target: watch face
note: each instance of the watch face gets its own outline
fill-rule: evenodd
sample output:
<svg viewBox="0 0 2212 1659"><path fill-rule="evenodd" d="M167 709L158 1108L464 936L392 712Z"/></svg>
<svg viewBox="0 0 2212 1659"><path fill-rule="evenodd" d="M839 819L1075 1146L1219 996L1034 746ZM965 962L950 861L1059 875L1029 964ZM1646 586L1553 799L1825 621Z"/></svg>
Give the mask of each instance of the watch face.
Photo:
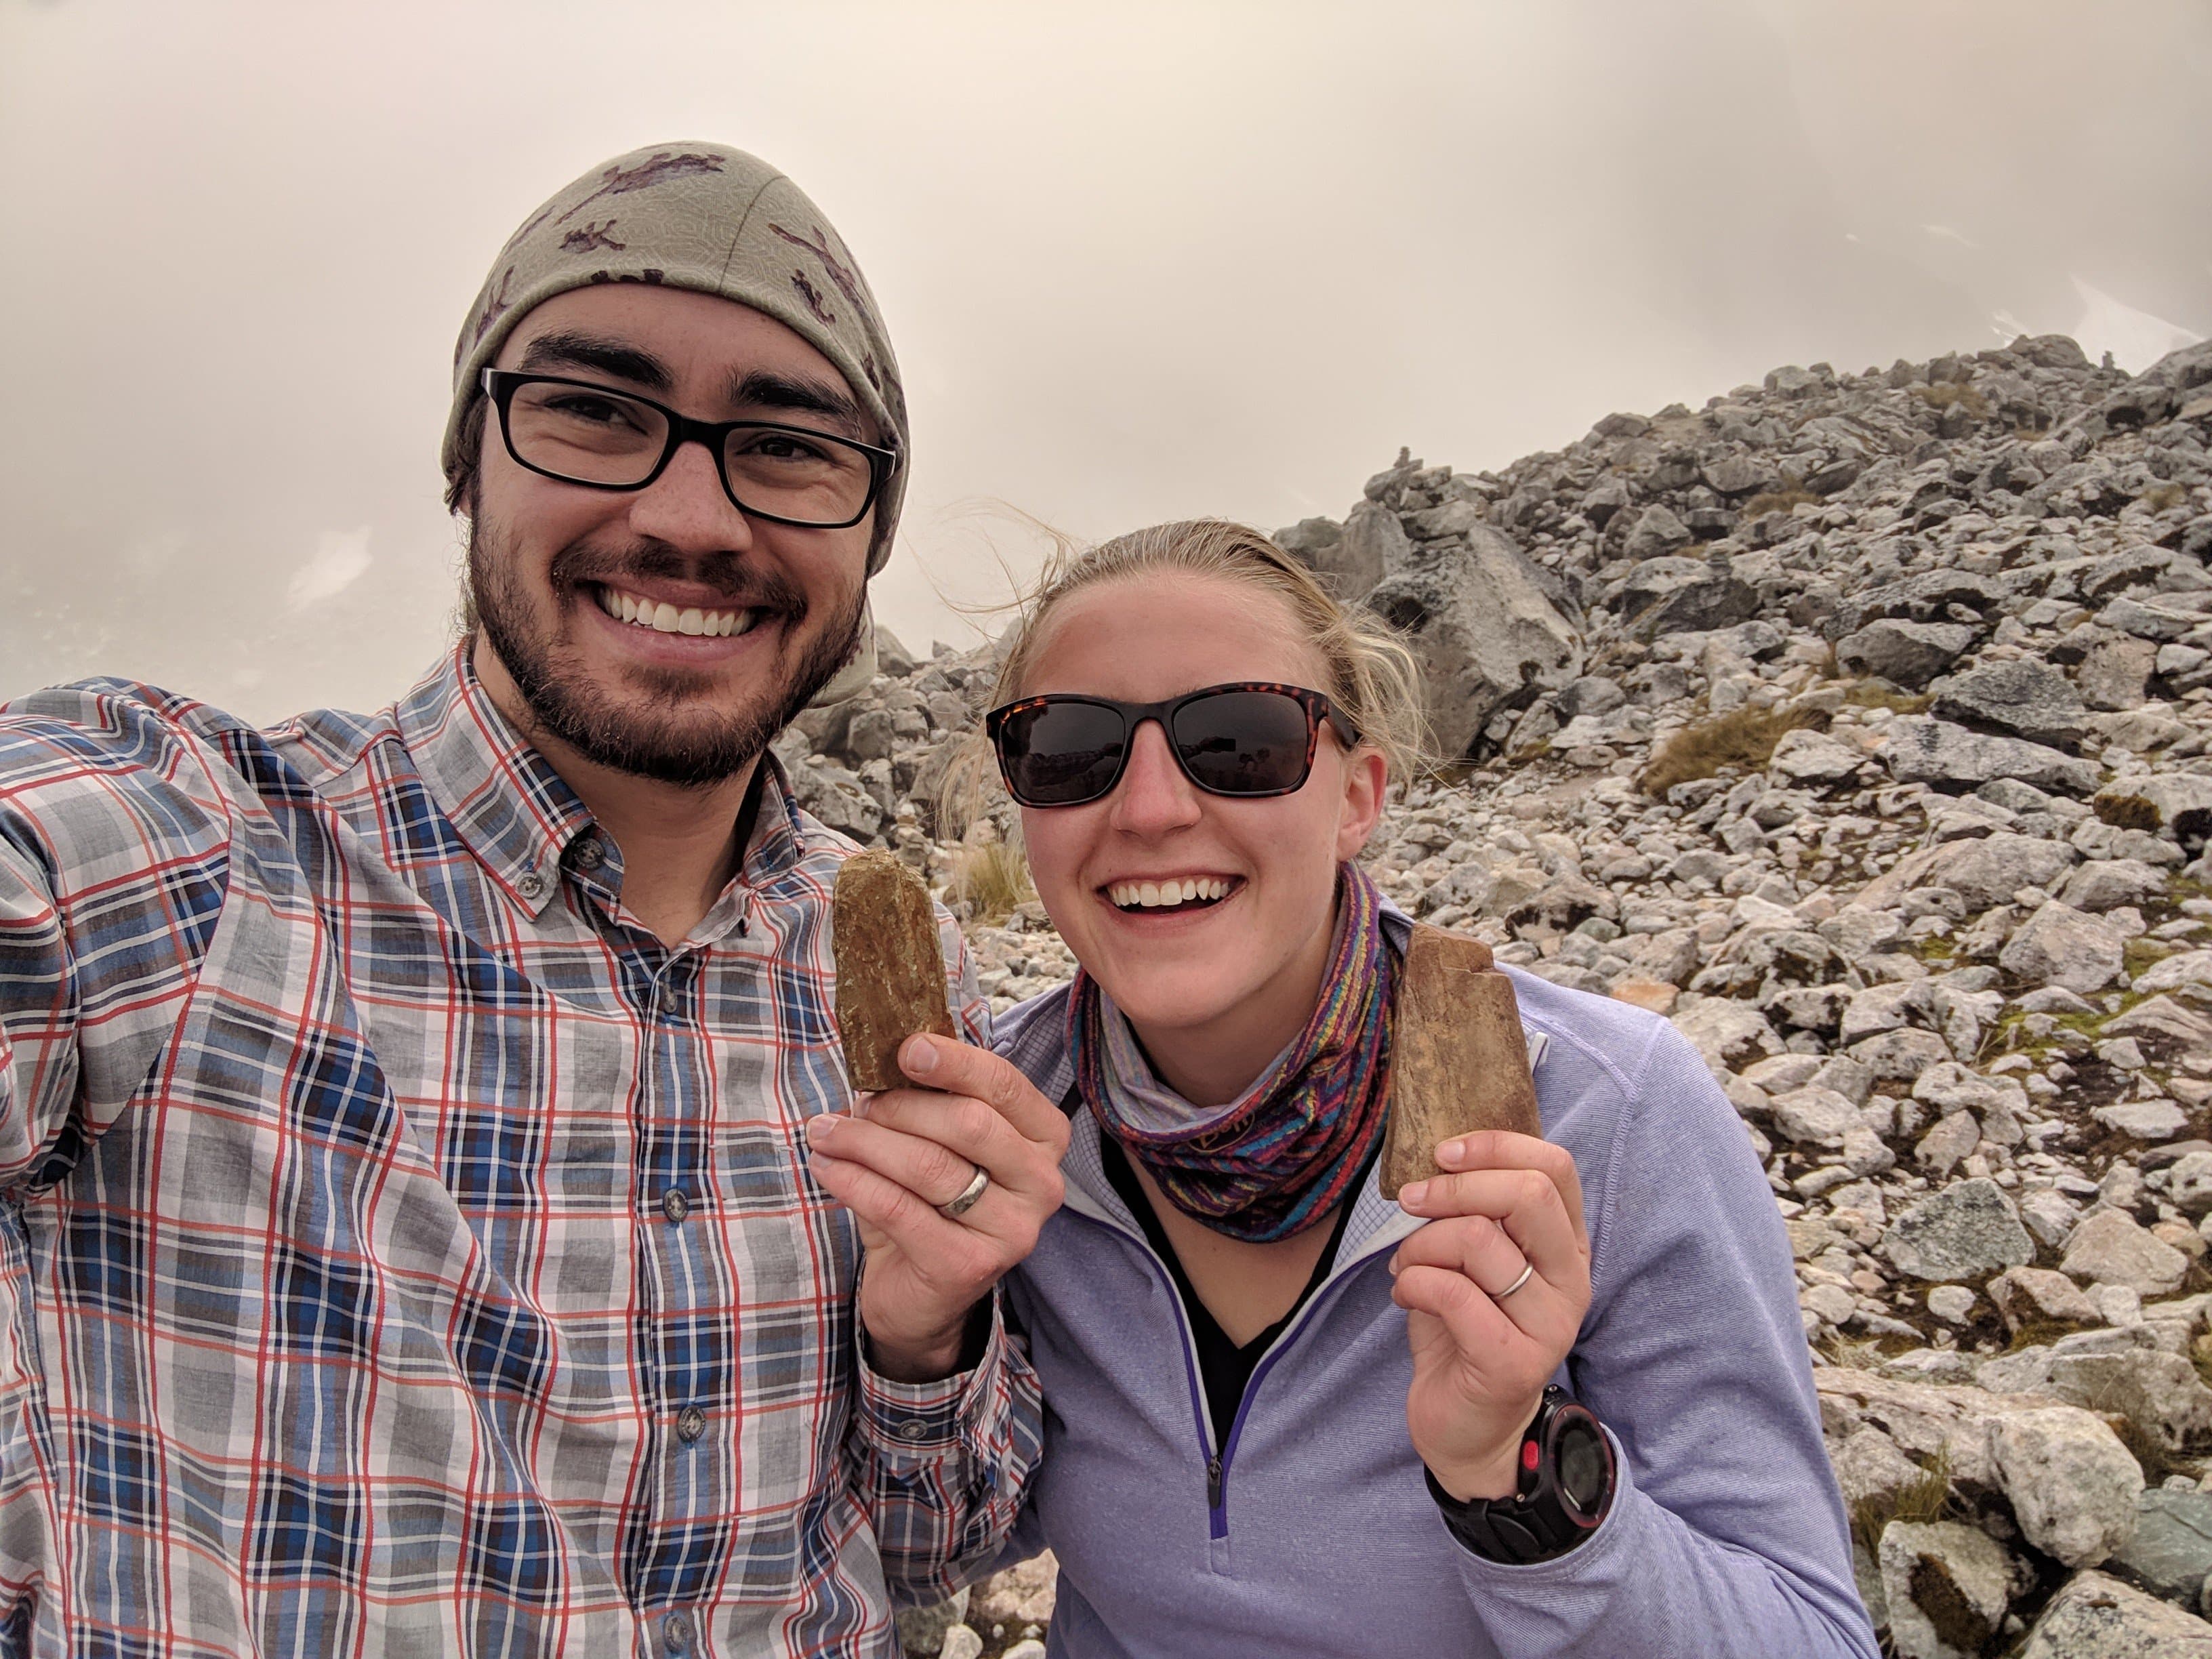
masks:
<svg viewBox="0 0 2212 1659"><path fill-rule="evenodd" d="M1567 1419L1561 1425L1555 1443L1559 1487L1570 1504L1584 1516L1595 1515L1605 1498L1607 1481L1607 1456L1601 1433L1589 1420L1577 1415Z"/></svg>

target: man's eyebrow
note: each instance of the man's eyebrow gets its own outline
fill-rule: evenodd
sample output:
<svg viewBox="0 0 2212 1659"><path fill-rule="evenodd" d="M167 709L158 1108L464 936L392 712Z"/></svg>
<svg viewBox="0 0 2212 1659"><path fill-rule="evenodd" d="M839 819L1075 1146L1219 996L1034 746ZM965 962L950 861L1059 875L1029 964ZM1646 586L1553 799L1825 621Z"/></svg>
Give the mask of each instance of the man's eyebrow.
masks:
<svg viewBox="0 0 2212 1659"><path fill-rule="evenodd" d="M870 424L860 405L842 390L813 380L802 380L771 372L756 370L736 378L731 391L732 405L741 408L750 406L826 416L856 434L870 431Z"/></svg>
<svg viewBox="0 0 2212 1659"><path fill-rule="evenodd" d="M674 384L666 368L652 354L618 341L574 332L553 332L535 338L526 349L520 362L522 368L537 371L580 368L609 374L648 389L665 393Z"/></svg>

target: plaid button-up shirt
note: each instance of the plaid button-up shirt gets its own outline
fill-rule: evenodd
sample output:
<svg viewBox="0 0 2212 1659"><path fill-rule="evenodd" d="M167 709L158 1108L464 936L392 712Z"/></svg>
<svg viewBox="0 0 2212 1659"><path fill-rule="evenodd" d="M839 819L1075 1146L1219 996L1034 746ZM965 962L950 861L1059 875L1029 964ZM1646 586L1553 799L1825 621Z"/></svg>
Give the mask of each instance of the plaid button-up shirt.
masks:
<svg viewBox="0 0 2212 1659"><path fill-rule="evenodd" d="M1034 1374L995 1319L979 1366L941 1385L897 1386L868 1370L857 1342L855 1227L806 1174L799 1126L849 1099L832 1018L827 890L849 845L797 809L772 765L744 866L688 940L667 949L621 906L621 854L473 680L463 650L380 715L311 714L264 734L195 702L114 681L41 692L0 709L0 1651L83 1654L890 1655L883 1569L921 1583L954 1558L988 1554L1010 1525L1041 1437ZM947 922L959 1015L971 1041L985 1036L971 967Z"/></svg>

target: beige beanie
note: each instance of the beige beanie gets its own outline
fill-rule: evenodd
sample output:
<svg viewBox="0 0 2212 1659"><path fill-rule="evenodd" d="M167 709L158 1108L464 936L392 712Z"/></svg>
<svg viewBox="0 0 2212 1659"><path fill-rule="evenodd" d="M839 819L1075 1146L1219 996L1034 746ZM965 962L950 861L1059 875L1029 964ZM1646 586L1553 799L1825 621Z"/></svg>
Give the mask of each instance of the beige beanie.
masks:
<svg viewBox="0 0 2212 1659"><path fill-rule="evenodd" d="M591 170L545 202L510 238L495 261L457 341L453 401L442 446L442 464L449 483L461 466L462 428L481 394L481 374L523 316L553 295L602 282L635 282L689 289L734 301L787 325L831 361L901 457L877 503L867 570L872 577L888 558L908 468L910 435L897 365L872 294L843 243L817 209L788 179L754 156L720 144L687 141L640 149ZM864 688L875 670L872 620L866 620L860 651L817 701L836 702Z"/></svg>

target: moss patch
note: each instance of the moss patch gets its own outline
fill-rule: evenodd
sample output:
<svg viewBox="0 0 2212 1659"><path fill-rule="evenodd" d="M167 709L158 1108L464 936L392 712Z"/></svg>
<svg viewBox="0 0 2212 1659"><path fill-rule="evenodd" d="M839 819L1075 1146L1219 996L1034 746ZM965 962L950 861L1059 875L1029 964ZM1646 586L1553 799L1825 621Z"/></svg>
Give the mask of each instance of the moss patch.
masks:
<svg viewBox="0 0 2212 1659"><path fill-rule="evenodd" d="M2100 794L2093 799L2092 807L2100 820L2117 829L2138 830L2154 833L2160 826L2160 817L2157 807L2147 799L2135 794Z"/></svg>

